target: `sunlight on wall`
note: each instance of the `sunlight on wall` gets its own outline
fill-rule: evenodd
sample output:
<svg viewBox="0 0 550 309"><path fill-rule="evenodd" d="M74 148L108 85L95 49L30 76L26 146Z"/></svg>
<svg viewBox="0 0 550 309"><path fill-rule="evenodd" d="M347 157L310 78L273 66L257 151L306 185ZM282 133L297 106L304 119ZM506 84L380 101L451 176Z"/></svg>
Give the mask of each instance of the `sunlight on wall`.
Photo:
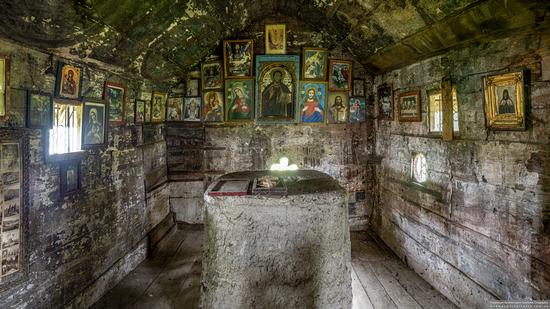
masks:
<svg viewBox="0 0 550 309"><path fill-rule="evenodd" d="M275 164L271 165L270 170L275 171L291 171L298 170L298 166L295 164L288 165L289 161L290 160L286 157L282 157L279 161L279 163L273 163Z"/></svg>

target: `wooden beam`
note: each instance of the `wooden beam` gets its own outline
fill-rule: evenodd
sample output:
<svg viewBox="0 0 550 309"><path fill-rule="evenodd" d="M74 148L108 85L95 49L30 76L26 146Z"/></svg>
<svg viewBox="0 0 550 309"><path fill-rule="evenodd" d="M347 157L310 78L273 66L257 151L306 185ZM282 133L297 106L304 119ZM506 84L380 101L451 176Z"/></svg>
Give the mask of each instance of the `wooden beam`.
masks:
<svg viewBox="0 0 550 309"><path fill-rule="evenodd" d="M449 141L453 140L453 103L452 88L452 84L450 79L446 79L441 83L442 95L442 110L443 114L442 125L443 132L442 133L442 137L444 141Z"/></svg>

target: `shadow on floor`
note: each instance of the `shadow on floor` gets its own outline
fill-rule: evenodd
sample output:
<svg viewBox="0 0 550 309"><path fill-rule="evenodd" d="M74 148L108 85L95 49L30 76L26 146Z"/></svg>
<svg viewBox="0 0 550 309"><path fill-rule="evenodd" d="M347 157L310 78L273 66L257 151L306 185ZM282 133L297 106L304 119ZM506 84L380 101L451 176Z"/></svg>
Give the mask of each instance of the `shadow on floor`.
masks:
<svg viewBox="0 0 550 309"><path fill-rule="evenodd" d="M166 308L191 309L198 308L200 295L201 252L203 231L199 228L180 224L177 229L173 229L158 245L151 257L147 259L97 302L92 308L96 309L125 308L148 308L162 309ZM453 304L404 264L378 239L365 232L352 232L352 273L353 309L384 308L446 308L457 308Z"/></svg>

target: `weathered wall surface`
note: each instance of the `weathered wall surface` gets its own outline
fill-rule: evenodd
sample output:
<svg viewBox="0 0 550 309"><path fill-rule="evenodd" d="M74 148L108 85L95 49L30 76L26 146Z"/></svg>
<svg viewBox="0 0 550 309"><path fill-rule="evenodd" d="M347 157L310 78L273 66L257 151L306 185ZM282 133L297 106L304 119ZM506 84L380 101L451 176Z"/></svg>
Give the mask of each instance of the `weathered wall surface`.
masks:
<svg viewBox="0 0 550 309"><path fill-rule="evenodd" d="M340 48L351 52L365 65L384 70L412 63L444 50L458 46L464 41L473 40L537 24L547 15L547 0L531 0L482 1L474 0L433 1L315 0L278 1L268 0L218 0L152 1L118 0L84 1L49 0L45 1L5 1L4 10L0 11L0 33L12 38L21 43L46 48L63 46L82 57L89 57L126 68L147 78L156 80L179 79L219 45L219 41L228 36L238 35L247 25L271 18L274 23L285 21L283 16L292 16L302 20L317 33L326 35L329 49Z"/></svg>
<svg viewBox="0 0 550 309"><path fill-rule="evenodd" d="M421 89L423 122L407 123L377 121L376 154L382 159L377 171L378 203L376 207L373 227L387 244L404 260L430 283L463 308L480 308L490 299L550 299L550 125L550 84L547 65L550 52L550 35L522 35L452 52L376 77L375 84L392 83L396 94L415 89ZM530 70L527 87L530 99L527 111L528 129L520 132L490 131L485 128L482 86L483 75L525 67ZM460 136L451 142L445 142L439 137L429 135L427 127L427 90L436 89L444 76L451 76L457 87L461 126ZM410 178L410 161L414 151L425 152L428 164L428 181L424 187L413 184Z"/></svg>
<svg viewBox="0 0 550 309"><path fill-rule="evenodd" d="M293 125L277 126L259 126L251 125L232 127L217 127L195 128L170 126L167 130L167 143L169 151L168 163L171 186L170 204L178 220L190 223L202 223L203 193L207 185L214 179L222 174L237 171L268 169L284 155L304 169L312 169L324 172L332 176L353 196L350 205L350 219L354 228L362 228L366 223L368 212L372 205L371 190L369 179L373 177L368 168L368 155L373 150L369 144L367 124L348 125L304 126ZM355 192L359 191L366 192L366 199L354 202ZM200 140L189 136L201 136Z"/></svg>
<svg viewBox="0 0 550 309"><path fill-rule="evenodd" d="M81 179L82 189L76 196L61 198L59 192L59 163L45 161L45 147L41 130L24 129L25 90L29 89L53 93L55 81L55 75L44 73L50 65L49 55L0 40L0 53L11 56L11 94L7 117L0 121L0 132L19 131L29 137L29 166L25 167L29 174L29 203L25 205L27 229L23 231L26 241L22 244L28 254L28 259L22 261L28 268L27 278L20 283L0 282L0 308L53 308L66 306L85 307L96 299L101 290L88 291L81 297L86 288L105 273L105 282L93 286L97 288L110 288L145 257L147 247L142 243L148 232L165 217L168 211L167 197L165 144L162 126L123 126L110 129L106 149L87 150L81 164ZM129 101L151 88L140 81L123 78L97 66L84 64L83 96L101 98L103 90L103 82L107 79L128 84ZM110 267L116 264L118 269L109 272ZM54 67L58 58L54 57Z"/></svg>
<svg viewBox="0 0 550 309"><path fill-rule="evenodd" d="M349 193L350 199L350 221L352 228L361 228L365 226L372 203L371 193L372 189L368 180L374 178L369 163L368 156L373 153L374 138L372 119L372 100L367 100L367 123L357 124L301 125L236 125L226 124L219 126L210 125L202 126L167 124L168 169L171 182L170 205L176 216L177 220L189 223L202 223L203 192L211 181L222 174L235 171L268 169L283 156L287 156L293 163L297 163L300 168L313 169L324 172L336 178ZM300 55L304 46L318 47L331 46L331 36L327 33L318 31L300 20L285 16L279 16L250 24L238 37L255 39L255 54L263 54L265 48L264 23L285 23L287 28L287 53ZM370 89L371 81L360 63L354 62L353 77L366 79L366 89ZM336 59L353 59L352 55L338 48L330 49L330 57ZM364 196L356 200L356 192L365 192ZM222 60L221 47L218 56Z"/></svg>

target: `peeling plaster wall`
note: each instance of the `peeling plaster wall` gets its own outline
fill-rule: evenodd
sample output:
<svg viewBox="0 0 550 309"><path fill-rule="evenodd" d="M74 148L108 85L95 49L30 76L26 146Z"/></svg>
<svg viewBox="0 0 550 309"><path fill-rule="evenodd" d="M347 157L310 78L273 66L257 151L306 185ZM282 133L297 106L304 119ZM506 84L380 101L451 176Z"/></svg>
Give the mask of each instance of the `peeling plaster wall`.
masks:
<svg viewBox="0 0 550 309"><path fill-rule="evenodd" d="M393 84L395 94L420 88L423 114L423 122L405 123L382 121L377 122L376 154L382 159L377 171L378 200L372 225L380 236L405 262L445 295L463 308L480 308L492 299L521 300L550 298L550 135L550 100L550 81L541 70L541 60L550 56L550 35L541 33L532 35L522 34L473 47L458 50L376 77L375 86L385 82ZM485 129L482 76L521 67L530 69L527 87L530 99L527 109L528 129L520 132L490 131ZM460 136L449 143L427 133L427 90L436 89L444 76L451 76L457 87L461 127ZM414 151L425 152L428 164L428 182L424 187L413 184L410 178L411 155Z"/></svg>
<svg viewBox="0 0 550 309"><path fill-rule="evenodd" d="M61 198L59 192L59 163L45 162L42 131L24 129L25 90L30 89L53 93L56 76L44 73L50 65L49 55L4 41L0 41L0 53L11 56L11 89L8 116L0 121L0 132L21 131L29 140L29 203L24 206L28 215L23 246L28 253L28 259L23 261L28 269L27 278L20 282L0 282L0 308L54 308L68 306L78 308L90 306L104 290L110 288L144 259L147 253L147 233L169 213L166 168L166 149L163 126L123 126L109 129L108 148L101 150L88 150L81 162L81 181L82 189L76 196ZM151 91L151 87L142 81L122 78L94 65L83 64L84 70L83 96L101 98L103 90L103 83L106 79L127 84L129 102L142 93Z"/></svg>

